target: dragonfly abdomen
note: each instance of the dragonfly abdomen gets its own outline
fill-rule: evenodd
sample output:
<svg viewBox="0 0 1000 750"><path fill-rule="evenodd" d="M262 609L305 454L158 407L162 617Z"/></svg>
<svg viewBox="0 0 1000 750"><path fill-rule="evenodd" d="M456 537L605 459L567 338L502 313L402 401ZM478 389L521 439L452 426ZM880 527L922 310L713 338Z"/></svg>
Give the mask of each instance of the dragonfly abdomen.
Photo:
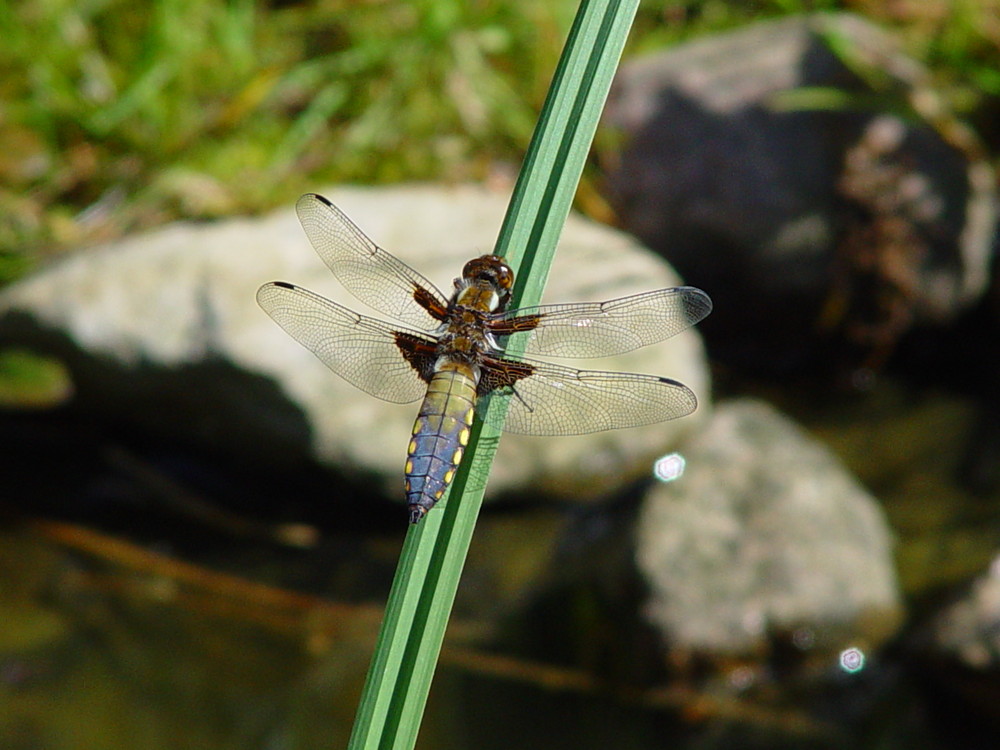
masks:
<svg viewBox="0 0 1000 750"><path fill-rule="evenodd" d="M473 407L476 397L475 377L471 367L463 363L447 362L432 376L427 393L415 422L406 465L406 491L411 523L417 523L440 499L451 482L463 456L473 418Z"/></svg>

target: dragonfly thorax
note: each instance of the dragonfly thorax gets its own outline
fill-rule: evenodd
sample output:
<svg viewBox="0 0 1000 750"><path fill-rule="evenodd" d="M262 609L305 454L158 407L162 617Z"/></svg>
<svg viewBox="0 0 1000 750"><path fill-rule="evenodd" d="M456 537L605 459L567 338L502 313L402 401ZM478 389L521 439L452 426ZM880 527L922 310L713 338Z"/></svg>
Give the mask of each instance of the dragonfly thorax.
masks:
<svg viewBox="0 0 1000 750"><path fill-rule="evenodd" d="M477 365L483 355L496 349L497 344L486 323L487 313L477 308L454 303L449 307L448 316L440 331L436 349L439 360L445 358L453 362L461 362L471 365Z"/></svg>

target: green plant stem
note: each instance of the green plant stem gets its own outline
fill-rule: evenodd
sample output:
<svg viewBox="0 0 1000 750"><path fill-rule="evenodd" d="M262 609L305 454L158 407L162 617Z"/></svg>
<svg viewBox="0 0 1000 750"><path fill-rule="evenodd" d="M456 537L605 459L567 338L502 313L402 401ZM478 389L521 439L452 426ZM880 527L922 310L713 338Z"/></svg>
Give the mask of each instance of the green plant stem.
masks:
<svg viewBox="0 0 1000 750"><path fill-rule="evenodd" d="M454 597L484 493L488 472L499 441L500 432L477 419L461 466L446 499L408 532L348 748L409 750L414 745ZM638 0L585 0L581 4L556 71L496 244L496 252L506 257L515 271L514 306L538 303L557 242L572 202L613 76L638 5ZM487 409L505 409L504 400L494 399Z"/></svg>

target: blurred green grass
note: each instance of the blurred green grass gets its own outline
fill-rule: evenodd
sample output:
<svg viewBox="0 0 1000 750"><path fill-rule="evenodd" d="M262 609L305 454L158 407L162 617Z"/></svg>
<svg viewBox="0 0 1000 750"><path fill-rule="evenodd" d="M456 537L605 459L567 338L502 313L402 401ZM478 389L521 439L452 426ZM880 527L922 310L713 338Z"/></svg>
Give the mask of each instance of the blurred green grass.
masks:
<svg viewBox="0 0 1000 750"><path fill-rule="evenodd" d="M236 0L23 0L0 7L0 282L17 277L51 254L178 218L202 218L265 210L327 182L385 183L419 179L480 180L512 174L522 156L577 4L576 0L466 0L321 0L307 3ZM974 113L1000 94L1000 0L936 0L914 3L701 0L686 2L643 3L626 54L650 51L689 37L741 25L753 20L809 10L854 10L898 31L911 54L928 64L965 111Z"/></svg>

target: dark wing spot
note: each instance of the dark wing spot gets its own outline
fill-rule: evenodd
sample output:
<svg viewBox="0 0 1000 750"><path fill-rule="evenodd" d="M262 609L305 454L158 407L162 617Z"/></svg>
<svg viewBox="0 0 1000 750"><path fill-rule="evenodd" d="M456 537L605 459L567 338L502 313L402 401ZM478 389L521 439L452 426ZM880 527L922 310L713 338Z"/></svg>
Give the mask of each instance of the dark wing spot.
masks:
<svg viewBox="0 0 1000 750"><path fill-rule="evenodd" d="M439 304L437 297L433 293L422 286L414 285L413 299L433 317L440 321L444 321L447 316L447 309Z"/></svg>
<svg viewBox="0 0 1000 750"><path fill-rule="evenodd" d="M477 396L483 396L497 389L512 388L516 382L533 374L536 370L532 365L503 358L487 356L483 358L481 376L477 388Z"/></svg>
<svg viewBox="0 0 1000 750"><path fill-rule="evenodd" d="M405 359L424 381L429 383L434 373L434 366L436 359L436 347L429 341L407 333L397 331L394 335L397 347Z"/></svg>
<svg viewBox="0 0 1000 750"><path fill-rule="evenodd" d="M488 325L492 334L499 336L507 336L515 333L535 330L541 321L542 316L538 314L529 314L512 318L504 318L488 321Z"/></svg>

